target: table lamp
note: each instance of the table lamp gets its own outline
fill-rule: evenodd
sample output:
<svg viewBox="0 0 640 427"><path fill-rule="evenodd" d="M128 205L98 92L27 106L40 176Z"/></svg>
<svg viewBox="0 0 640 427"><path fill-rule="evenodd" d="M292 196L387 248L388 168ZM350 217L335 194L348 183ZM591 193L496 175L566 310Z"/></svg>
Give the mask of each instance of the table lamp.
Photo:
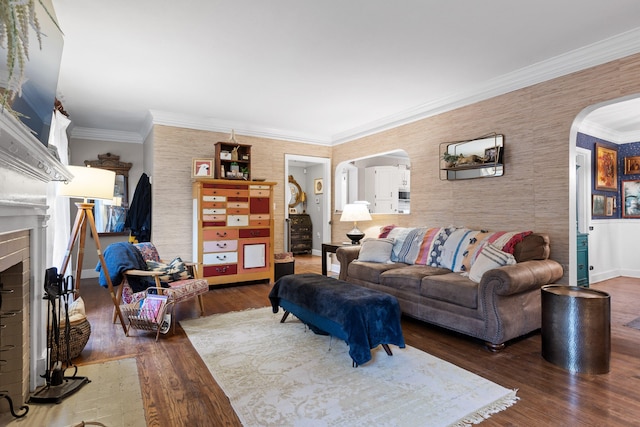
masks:
<svg viewBox="0 0 640 427"><path fill-rule="evenodd" d="M352 244L357 245L364 236L365 234L357 228L357 221L366 221L373 220L369 212L366 204L362 203L355 203L353 204L346 204L343 209L340 221L345 222L349 221L353 222L353 229L346 234L351 241Z"/></svg>

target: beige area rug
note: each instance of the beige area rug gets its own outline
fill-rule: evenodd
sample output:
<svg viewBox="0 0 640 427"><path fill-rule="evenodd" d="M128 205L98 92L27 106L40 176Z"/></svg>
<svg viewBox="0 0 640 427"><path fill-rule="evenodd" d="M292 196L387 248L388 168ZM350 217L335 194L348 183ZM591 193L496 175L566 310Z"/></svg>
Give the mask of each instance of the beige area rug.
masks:
<svg viewBox="0 0 640 427"><path fill-rule="evenodd" d="M63 400L58 404L28 404L29 408L27 415L22 418L17 419L8 414L0 414L0 426L15 427L39 426L56 427L77 426L85 422L89 427L91 422L97 422L109 427L146 427L146 422L136 362L135 358L129 358L103 363L79 366L77 375L86 377L91 381ZM73 374L73 367L64 373L68 376Z"/></svg>
<svg viewBox="0 0 640 427"><path fill-rule="evenodd" d="M282 313L273 314L270 307L180 321L192 343L227 396L244 426L462 426L477 423L514 404L517 399L515 390L509 390L412 347L401 349L391 346L394 355L389 358L381 347L374 350L372 362L353 369L346 342L314 334L291 315L284 324L279 323Z"/></svg>

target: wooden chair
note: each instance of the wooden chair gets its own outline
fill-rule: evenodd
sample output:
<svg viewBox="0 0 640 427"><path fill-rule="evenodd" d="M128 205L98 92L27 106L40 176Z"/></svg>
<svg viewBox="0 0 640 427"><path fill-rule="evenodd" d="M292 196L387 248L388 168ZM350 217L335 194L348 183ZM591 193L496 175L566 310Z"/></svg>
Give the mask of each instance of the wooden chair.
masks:
<svg viewBox="0 0 640 427"><path fill-rule="evenodd" d="M191 278L166 282L170 287L166 289L166 293L172 301L174 307L181 302L197 297L200 309L200 316L204 314L203 294L209 290L208 280L200 278L196 263L184 262L189 271ZM143 299L146 295L146 291L134 292L129 283L129 277L135 276L140 277L154 277L155 287L162 287L161 278L164 273L160 271L148 270L127 270L123 272L124 278L117 290L117 298L118 304L129 304L137 302ZM156 248L153 244L149 242L133 244L140 253L145 261L154 261L159 263L163 262L160 258ZM175 332L175 316L172 316L173 327ZM114 312L114 323L116 319Z"/></svg>

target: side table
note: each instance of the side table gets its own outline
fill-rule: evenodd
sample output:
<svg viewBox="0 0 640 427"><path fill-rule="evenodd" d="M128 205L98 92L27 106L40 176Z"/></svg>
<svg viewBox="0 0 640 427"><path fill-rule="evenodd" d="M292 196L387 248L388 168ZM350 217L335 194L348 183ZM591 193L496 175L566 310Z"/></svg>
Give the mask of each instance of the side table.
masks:
<svg viewBox="0 0 640 427"><path fill-rule="evenodd" d="M542 313L541 324L542 346L542 355L546 360L571 372L594 374L601 374L609 372L611 339L610 334L610 296L604 292L582 287L558 285L547 285L541 287L541 307Z"/></svg>
<svg viewBox="0 0 640 427"><path fill-rule="evenodd" d="M327 254L331 253L335 253L339 247L345 246L349 246L353 245L349 242L334 242L330 243L322 243L322 275L327 275Z"/></svg>

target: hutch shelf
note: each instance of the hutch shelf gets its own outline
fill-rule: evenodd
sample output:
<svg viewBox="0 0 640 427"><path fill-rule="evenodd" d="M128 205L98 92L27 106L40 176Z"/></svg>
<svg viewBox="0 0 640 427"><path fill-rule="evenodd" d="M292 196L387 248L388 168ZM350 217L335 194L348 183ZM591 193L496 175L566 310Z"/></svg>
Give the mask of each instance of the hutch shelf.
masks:
<svg viewBox="0 0 640 427"><path fill-rule="evenodd" d="M251 180L251 146L247 145L230 142L217 142L215 145L215 157L214 178L221 179L238 179Z"/></svg>

